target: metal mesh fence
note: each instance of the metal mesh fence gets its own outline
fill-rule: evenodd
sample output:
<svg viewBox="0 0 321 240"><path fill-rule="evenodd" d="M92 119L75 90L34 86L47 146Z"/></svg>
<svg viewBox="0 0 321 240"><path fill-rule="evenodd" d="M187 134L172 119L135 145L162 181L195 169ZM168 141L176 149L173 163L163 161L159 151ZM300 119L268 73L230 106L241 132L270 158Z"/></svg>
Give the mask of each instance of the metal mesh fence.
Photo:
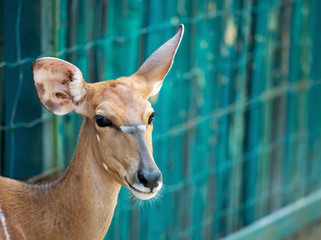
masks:
<svg viewBox="0 0 321 240"><path fill-rule="evenodd" d="M74 114L60 117L52 116L40 106L32 83L31 62L42 56L53 56L68 60L79 67L88 83L133 74L139 66L154 50L175 33L178 23L185 24L186 31L172 69L166 78L160 96L152 101L158 116L154 125L154 157L163 174L165 186L160 199L154 203L135 203L128 199L126 190L121 192L113 221L107 239L218 239L246 226L267 215L319 189L321 184L321 67L321 30L319 26L318 1L298 0L259 0L213 1L209 0L149 1L112 1L102 0L90 1L80 0L62 1L56 0L4 1L0 2L0 134L1 174L23 180L45 171L68 164L72 157L82 119Z"/></svg>

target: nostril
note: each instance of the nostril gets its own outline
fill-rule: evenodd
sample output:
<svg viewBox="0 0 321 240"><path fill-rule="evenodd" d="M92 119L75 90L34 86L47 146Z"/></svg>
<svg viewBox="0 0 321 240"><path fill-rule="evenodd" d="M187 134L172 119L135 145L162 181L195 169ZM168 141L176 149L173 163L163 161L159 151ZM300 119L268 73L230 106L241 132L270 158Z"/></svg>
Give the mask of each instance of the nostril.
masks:
<svg viewBox="0 0 321 240"><path fill-rule="evenodd" d="M138 179L140 182L141 183L146 187L147 183L148 185L148 180L146 178L144 173L142 172L144 171L139 171L138 174Z"/></svg>
<svg viewBox="0 0 321 240"><path fill-rule="evenodd" d="M151 191L156 187L159 185L159 181L161 177L161 175L159 171L157 171L151 172L142 170L138 172L138 180L146 187L151 189Z"/></svg>

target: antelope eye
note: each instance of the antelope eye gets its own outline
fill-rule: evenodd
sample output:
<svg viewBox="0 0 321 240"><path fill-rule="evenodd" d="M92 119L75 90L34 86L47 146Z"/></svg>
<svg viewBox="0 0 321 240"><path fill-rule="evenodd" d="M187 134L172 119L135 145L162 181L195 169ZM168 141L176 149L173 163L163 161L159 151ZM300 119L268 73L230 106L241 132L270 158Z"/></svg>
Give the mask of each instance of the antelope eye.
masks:
<svg viewBox="0 0 321 240"><path fill-rule="evenodd" d="M154 112L149 116L148 123L148 124L152 124L153 121L155 116L155 112Z"/></svg>
<svg viewBox="0 0 321 240"><path fill-rule="evenodd" d="M110 120L103 116L98 114L99 115L95 115L94 119L95 119L98 126L101 127L109 127L113 126L113 124Z"/></svg>

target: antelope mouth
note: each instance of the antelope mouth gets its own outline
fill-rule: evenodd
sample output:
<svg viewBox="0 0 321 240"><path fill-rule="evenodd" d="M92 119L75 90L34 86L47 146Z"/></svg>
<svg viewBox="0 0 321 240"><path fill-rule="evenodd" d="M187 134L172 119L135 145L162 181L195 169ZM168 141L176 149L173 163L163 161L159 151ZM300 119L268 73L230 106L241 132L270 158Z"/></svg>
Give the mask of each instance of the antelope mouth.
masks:
<svg viewBox="0 0 321 240"><path fill-rule="evenodd" d="M155 196L156 195L158 191L152 192L148 192L142 191L138 189L131 184L129 182L125 176L125 183L128 188L135 196L136 197L142 200L147 200Z"/></svg>

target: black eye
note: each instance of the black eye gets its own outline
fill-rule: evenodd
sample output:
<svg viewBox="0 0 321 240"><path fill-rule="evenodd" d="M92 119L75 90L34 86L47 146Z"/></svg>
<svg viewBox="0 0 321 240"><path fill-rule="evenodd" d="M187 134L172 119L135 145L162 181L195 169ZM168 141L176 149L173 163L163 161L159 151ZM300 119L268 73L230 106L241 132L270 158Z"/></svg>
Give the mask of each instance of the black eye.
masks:
<svg viewBox="0 0 321 240"><path fill-rule="evenodd" d="M98 114L99 115L95 115L94 119L95 119L98 126L101 127L113 126L113 124L110 120L103 116Z"/></svg>
<svg viewBox="0 0 321 240"><path fill-rule="evenodd" d="M150 116L148 120L148 124L152 124L153 121L156 114L154 111Z"/></svg>

